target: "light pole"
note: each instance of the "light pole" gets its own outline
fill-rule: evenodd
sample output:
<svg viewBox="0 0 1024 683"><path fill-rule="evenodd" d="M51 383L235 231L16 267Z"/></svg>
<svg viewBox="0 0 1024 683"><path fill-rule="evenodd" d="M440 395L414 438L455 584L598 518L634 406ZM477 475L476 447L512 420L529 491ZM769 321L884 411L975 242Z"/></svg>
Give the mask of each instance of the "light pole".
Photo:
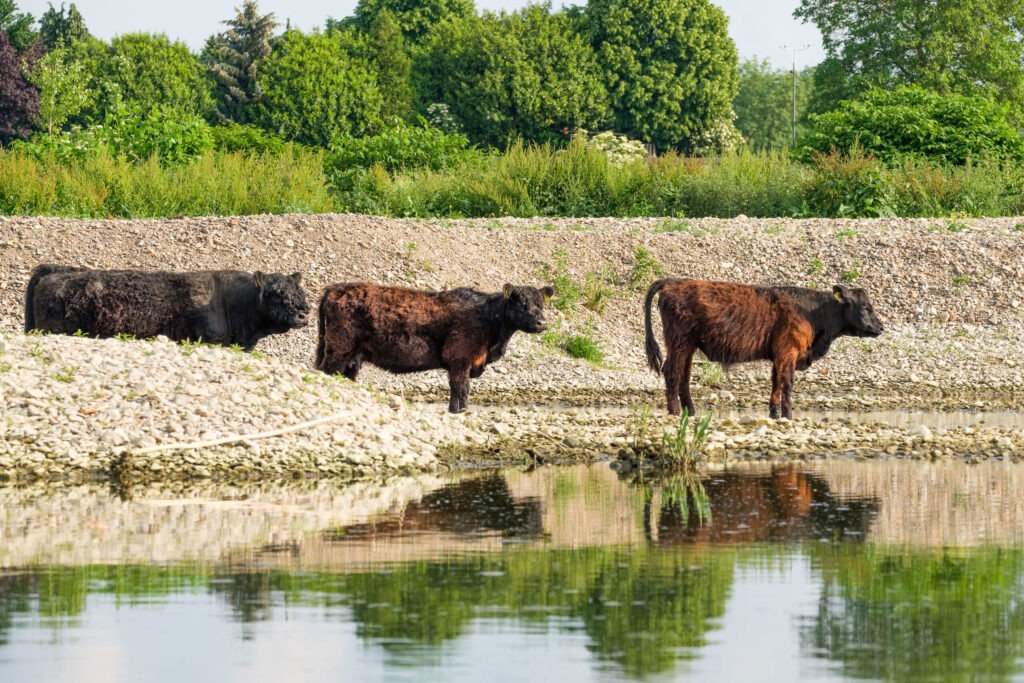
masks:
<svg viewBox="0 0 1024 683"><path fill-rule="evenodd" d="M808 49L810 46L806 44L800 47L792 47L785 45L781 46L781 49L791 51L792 55L792 147L795 148L796 144L796 83L797 79L796 64L796 53Z"/></svg>

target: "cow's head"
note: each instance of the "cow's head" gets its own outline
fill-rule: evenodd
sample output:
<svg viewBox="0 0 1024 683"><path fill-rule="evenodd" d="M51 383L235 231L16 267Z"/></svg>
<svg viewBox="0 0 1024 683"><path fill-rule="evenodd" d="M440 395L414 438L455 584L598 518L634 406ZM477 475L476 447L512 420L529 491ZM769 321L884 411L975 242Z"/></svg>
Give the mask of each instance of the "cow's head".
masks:
<svg viewBox="0 0 1024 683"><path fill-rule="evenodd" d="M508 283L504 287L504 295L507 302L504 315L505 323L512 328L526 332L535 333L544 331L547 325L543 309L546 302L556 291L549 286L540 289L528 286L514 286Z"/></svg>
<svg viewBox="0 0 1024 683"><path fill-rule="evenodd" d="M259 306L262 313L276 326L287 329L305 326L309 321L309 308L304 291L300 284L301 273L289 275L278 273L265 274L258 271L255 275L256 283L260 291Z"/></svg>
<svg viewBox="0 0 1024 683"><path fill-rule="evenodd" d="M861 288L853 288L842 284L838 284L833 287L834 296L840 304L845 325L855 336L870 337L877 337L883 332L884 328L880 320L875 313L865 290Z"/></svg>

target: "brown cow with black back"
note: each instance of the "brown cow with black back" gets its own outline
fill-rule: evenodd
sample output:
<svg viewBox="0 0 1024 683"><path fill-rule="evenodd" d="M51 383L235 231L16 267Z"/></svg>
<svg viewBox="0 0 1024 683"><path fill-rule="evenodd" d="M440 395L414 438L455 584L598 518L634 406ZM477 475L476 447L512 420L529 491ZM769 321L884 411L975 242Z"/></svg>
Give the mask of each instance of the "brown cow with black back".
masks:
<svg viewBox="0 0 1024 683"><path fill-rule="evenodd" d="M734 363L766 359L772 362L772 389L768 412L772 418L792 418L791 393L795 369L806 370L813 361L824 356L835 339L844 335L876 337L884 330L864 289L835 285L831 293L800 287L758 287L734 283L669 278L657 281L649 288L645 302L645 341L648 364L653 371L664 375L669 414L678 415L684 407L692 416L695 412L689 389L693 354L699 349L711 360L726 366ZM658 293L667 356L664 361L652 330L651 305Z"/></svg>
<svg viewBox="0 0 1024 683"><path fill-rule="evenodd" d="M481 375L487 365L501 359L512 336L517 330L535 334L547 328L542 306L555 293L551 287L538 288L505 284L503 292L490 294L467 288L435 292L365 283L342 283L328 287L321 298L319 309L319 330L315 367L328 374L339 372L354 381L364 361L394 373L406 373L442 368L448 371L450 391L449 411L454 413L466 410L470 379Z"/></svg>

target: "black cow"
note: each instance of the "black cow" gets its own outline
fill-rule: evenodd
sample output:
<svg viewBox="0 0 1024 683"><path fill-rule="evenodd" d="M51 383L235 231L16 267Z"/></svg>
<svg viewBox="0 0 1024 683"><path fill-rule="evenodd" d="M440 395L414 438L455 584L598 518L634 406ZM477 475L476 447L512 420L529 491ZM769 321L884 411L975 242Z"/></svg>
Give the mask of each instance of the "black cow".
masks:
<svg viewBox="0 0 1024 683"><path fill-rule="evenodd" d="M443 368L449 372L450 395L449 412L466 410L470 378L480 376L487 365L501 358L512 335L518 330L536 334L546 328L542 306L555 290L505 284L503 292L490 294L467 288L434 292L364 283L343 283L328 287L321 298L319 308L319 332L315 366L328 374L339 372L354 381L364 361L394 373L404 373Z"/></svg>
<svg viewBox="0 0 1024 683"><path fill-rule="evenodd" d="M100 270L45 264L34 269L27 287L25 302L25 330L69 334L80 332L90 336L109 337L121 334L147 338L163 335L175 341L189 340L224 345L239 345L250 351L262 337L307 325L310 311L298 274L256 273L227 270L188 272L121 270Z"/></svg>
<svg viewBox="0 0 1024 683"><path fill-rule="evenodd" d="M652 284L645 299L645 340L648 365L655 372L664 374L668 412L678 414L685 408L692 416L695 410L689 388L693 355L698 348L711 360L725 365L756 360L772 360L772 391L769 403L770 416L792 418L791 393L795 369L806 370L813 361L824 356L835 339L844 335L875 337L883 332L883 325L874 312L866 291L839 284L830 292L794 287L758 287L734 283L665 278ZM653 332L651 310L652 299L660 292L659 307L667 350L664 363Z"/></svg>

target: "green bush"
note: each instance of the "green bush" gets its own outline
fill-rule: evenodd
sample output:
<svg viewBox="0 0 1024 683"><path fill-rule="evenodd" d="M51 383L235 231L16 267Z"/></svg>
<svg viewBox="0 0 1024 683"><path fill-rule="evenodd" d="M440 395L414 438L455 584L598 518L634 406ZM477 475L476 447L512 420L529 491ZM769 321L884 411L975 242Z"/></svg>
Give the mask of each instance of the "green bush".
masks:
<svg viewBox="0 0 1024 683"><path fill-rule="evenodd" d="M804 214L812 216L841 217L878 217L895 215L895 191L889 175L881 162L872 156L863 154L855 145L849 155L834 150L827 154L817 152L813 158L813 173L806 183L804 190Z"/></svg>
<svg viewBox="0 0 1024 683"><path fill-rule="evenodd" d="M214 150L230 152L261 153L270 152L276 154L283 152L288 144L284 139L250 124L240 124L233 122L229 122L223 125L216 125L211 128Z"/></svg>
<svg viewBox="0 0 1024 683"><path fill-rule="evenodd" d="M948 93L941 94L915 86L901 86L892 90L877 88L866 91L859 99L843 101L835 111L809 117L809 128L798 144L798 157L805 161L812 161L816 155L829 154L834 148L849 154L856 147L888 163L909 155L956 165L963 165L970 159L998 158L1024 161L1024 138L1008 121L1006 109L983 97Z"/></svg>
<svg viewBox="0 0 1024 683"><path fill-rule="evenodd" d="M396 120L393 126L376 135L356 136L346 133L335 137L325 157L325 170L334 189L349 192L362 186L377 186L381 174L418 169L440 171L480 153L469 146L468 138L460 134L443 132L421 120L421 126L411 126Z"/></svg>
<svg viewBox="0 0 1024 683"><path fill-rule="evenodd" d="M83 128L77 127L54 136L38 135L28 142L18 142L14 147L40 160L53 158L62 162L76 161L81 162L96 154L122 157L133 162L141 162L156 156L164 164L183 164L197 159L214 148L211 127L198 115L159 107L144 116L136 104L120 107L108 114L104 123Z"/></svg>

